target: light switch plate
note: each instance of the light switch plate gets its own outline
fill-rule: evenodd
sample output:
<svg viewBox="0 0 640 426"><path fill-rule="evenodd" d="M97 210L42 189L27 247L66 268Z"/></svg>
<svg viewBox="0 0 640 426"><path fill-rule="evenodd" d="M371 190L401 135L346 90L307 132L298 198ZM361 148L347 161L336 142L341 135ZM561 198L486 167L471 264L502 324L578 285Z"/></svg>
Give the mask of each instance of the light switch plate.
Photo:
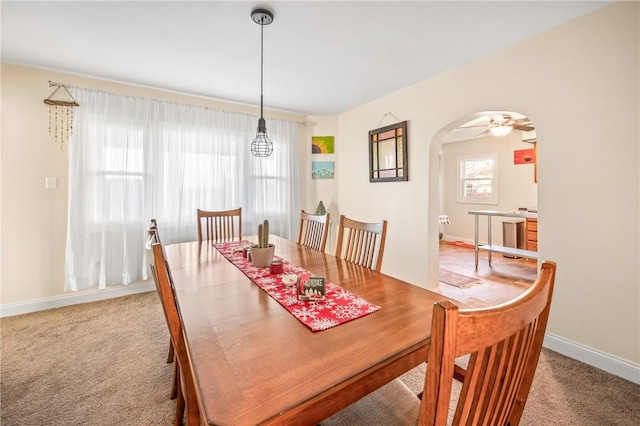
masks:
<svg viewBox="0 0 640 426"><path fill-rule="evenodd" d="M45 180L45 189L56 189L57 187L57 178L55 177L46 177Z"/></svg>

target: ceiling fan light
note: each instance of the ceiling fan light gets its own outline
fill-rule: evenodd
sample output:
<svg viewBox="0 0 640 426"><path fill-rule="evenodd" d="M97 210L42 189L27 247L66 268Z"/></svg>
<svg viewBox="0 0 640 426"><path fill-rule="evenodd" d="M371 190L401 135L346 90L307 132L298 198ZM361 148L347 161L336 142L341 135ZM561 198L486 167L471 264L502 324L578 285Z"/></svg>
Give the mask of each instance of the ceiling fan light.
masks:
<svg viewBox="0 0 640 426"><path fill-rule="evenodd" d="M508 134L509 134L512 129L512 127L508 125L501 125L499 126L491 127L490 129L491 133L495 136L504 136Z"/></svg>

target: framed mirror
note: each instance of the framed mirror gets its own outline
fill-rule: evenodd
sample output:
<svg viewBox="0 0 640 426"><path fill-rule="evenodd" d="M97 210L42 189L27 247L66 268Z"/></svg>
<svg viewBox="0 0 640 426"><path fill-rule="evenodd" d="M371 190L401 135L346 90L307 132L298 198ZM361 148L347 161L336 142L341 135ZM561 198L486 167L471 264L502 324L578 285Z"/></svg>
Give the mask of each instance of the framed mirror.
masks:
<svg viewBox="0 0 640 426"><path fill-rule="evenodd" d="M395 124L369 131L369 182L408 181L407 129L407 121L403 121Z"/></svg>

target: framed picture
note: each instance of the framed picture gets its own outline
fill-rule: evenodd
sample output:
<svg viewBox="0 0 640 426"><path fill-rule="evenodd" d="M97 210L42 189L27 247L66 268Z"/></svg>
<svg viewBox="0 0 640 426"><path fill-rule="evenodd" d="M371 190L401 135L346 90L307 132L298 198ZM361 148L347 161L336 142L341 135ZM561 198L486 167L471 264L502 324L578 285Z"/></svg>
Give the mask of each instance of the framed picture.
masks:
<svg viewBox="0 0 640 426"><path fill-rule="evenodd" d="M537 142L533 142L533 148L529 149L517 150L514 151L514 165L525 164L533 164L534 168L534 183L537 183Z"/></svg>
<svg viewBox="0 0 640 426"><path fill-rule="evenodd" d="M334 154L334 136L312 136L312 154Z"/></svg>
<svg viewBox="0 0 640 426"><path fill-rule="evenodd" d="M407 121L398 123L369 131L369 182L408 181L407 123Z"/></svg>
<svg viewBox="0 0 640 426"><path fill-rule="evenodd" d="M536 159L535 156L535 152L533 148L530 149L514 150L514 165L525 164L534 164Z"/></svg>
<svg viewBox="0 0 640 426"><path fill-rule="evenodd" d="M334 179L335 173L335 161L312 161L312 179Z"/></svg>
<svg viewBox="0 0 640 426"><path fill-rule="evenodd" d="M325 300L325 278L318 276L311 276L308 274L302 274L297 281L297 294L299 300L309 301Z"/></svg>

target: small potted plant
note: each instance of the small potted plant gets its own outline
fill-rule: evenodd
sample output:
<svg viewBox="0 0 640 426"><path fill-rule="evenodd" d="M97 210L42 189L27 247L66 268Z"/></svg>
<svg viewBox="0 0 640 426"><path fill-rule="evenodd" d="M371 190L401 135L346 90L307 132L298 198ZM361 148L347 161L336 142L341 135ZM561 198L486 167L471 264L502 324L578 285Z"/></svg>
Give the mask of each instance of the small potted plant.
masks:
<svg viewBox="0 0 640 426"><path fill-rule="evenodd" d="M263 224L258 225L258 244L254 244L250 249L251 255L251 259L255 267L267 267L271 265L274 256L275 246L269 243L269 224L268 220L264 220Z"/></svg>

